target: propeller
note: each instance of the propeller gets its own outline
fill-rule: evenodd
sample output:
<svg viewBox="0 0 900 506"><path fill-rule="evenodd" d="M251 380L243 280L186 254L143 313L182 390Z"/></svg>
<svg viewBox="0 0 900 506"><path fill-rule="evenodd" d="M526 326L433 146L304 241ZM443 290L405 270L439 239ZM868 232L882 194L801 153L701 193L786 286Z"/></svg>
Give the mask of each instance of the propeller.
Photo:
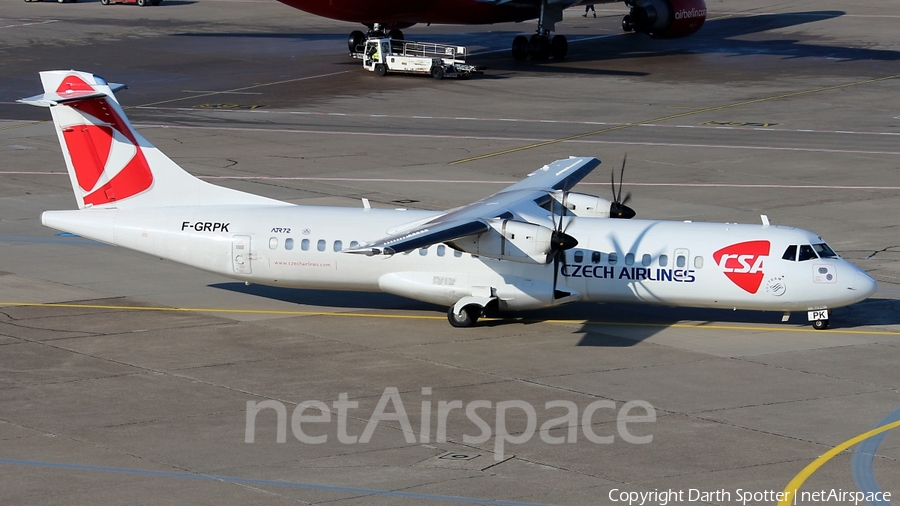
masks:
<svg viewBox="0 0 900 506"><path fill-rule="evenodd" d="M613 201L610 206L609 218L615 218L628 219L633 218L636 214L634 210L625 205L629 200L631 196L630 192L626 194L624 200L622 200L622 186L625 167L627 157L627 153L623 158L623 162L620 174L618 193L616 191L614 176L614 170L611 171L611 185L613 196Z"/></svg>
<svg viewBox="0 0 900 506"><path fill-rule="evenodd" d="M554 299L561 299L571 294L557 290L557 286L560 266L566 266L565 251L578 245L578 241L573 237L565 233L563 224L567 209L566 205L567 193L563 188L560 208L561 208L559 219L557 224L556 214L552 211L556 206L551 204L551 210L554 227L551 237L550 254L553 260L553 293ZM555 198L551 203L555 203Z"/></svg>

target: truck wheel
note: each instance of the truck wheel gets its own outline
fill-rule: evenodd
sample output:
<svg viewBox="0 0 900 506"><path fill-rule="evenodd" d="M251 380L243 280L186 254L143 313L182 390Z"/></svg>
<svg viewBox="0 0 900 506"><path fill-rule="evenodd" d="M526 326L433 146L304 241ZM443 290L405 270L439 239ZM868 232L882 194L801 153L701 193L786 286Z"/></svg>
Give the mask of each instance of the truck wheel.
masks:
<svg viewBox="0 0 900 506"><path fill-rule="evenodd" d="M381 64L376 64L375 67L375 73L379 76L385 76L387 73L387 69L385 65Z"/></svg>
<svg viewBox="0 0 900 506"><path fill-rule="evenodd" d="M439 80L443 79L444 77L444 69L440 66L433 66L431 69L431 75L434 79Z"/></svg>

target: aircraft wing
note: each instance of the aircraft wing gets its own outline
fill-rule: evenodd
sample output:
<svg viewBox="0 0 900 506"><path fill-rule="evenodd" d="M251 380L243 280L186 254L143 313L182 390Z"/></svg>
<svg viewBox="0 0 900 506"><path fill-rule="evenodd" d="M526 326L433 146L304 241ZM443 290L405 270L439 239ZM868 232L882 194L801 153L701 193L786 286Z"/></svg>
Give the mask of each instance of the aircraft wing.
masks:
<svg viewBox="0 0 900 506"><path fill-rule="evenodd" d="M342 251L349 253L373 255L382 254L390 255L405 252L435 244L487 232L491 227L487 221L496 218L513 216L512 210L518 205L531 202L546 196L549 192L561 190L566 191L570 189L601 163L599 159L588 157L573 157L548 164L530 174L524 179L486 198L471 204L447 211L426 222L413 224L408 227L399 229L395 234Z"/></svg>

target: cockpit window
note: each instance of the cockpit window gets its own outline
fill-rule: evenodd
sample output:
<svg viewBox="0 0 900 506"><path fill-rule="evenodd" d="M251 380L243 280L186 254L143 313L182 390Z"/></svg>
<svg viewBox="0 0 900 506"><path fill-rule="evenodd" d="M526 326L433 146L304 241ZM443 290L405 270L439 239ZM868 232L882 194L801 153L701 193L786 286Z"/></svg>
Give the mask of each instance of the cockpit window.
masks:
<svg viewBox="0 0 900 506"><path fill-rule="evenodd" d="M789 245L785 251L782 258L785 260L796 261L797 245Z"/></svg>
<svg viewBox="0 0 900 506"><path fill-rule="evenodd" d="M798 261L804 261L818 258L815 252L812 247L813 246L807 245L800 245Z"/></svg>
<svg viewBox="0 0 900 506"><path fill-rule="evenodd" d="M820 258L834 258L839 257L828 245L824 243L819 244L813 244L812 246Z"/></svg>

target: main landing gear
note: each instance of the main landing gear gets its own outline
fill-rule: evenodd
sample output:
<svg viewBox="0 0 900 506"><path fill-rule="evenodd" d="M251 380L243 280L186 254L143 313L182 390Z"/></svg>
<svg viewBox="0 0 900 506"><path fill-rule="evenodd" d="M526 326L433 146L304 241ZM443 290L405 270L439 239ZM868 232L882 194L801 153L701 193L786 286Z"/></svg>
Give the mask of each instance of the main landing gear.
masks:
<svg viewBox="0 0 900 506"><path fill-rule="evenodd" d="M529 56L534 60L542 61L548 59L552 56L555 59L564 59L568 50L568 45L566 37L562 35L556 35L551 38L546 34L543 35L535 34L528 38L521 35L514 38L512 45L512 51L513 57L517 60L526 60Z"/></svg>
<svg viewBox="0 0 900 506"><path fill-rule="evenodd" d="M469 327L474 326L477 321L483 314L486 307L497 309L498 300L492 289L488 289L483 293L476 295L464 297L448 309L448 320L453 327Z"/></svg>
<svg viewBox="0 0 900 506"><path fill-rule="evenodd" d="M459 328L475 326L474 325L482 314L483 308L475 304L472 304L461 308L458 313L452 305L448 310L448 319L451 326Z"/></svg>
<svg viewBox="0 0 900 506"><path fill-rule="evenodd" d="M512 54L515 60L525 60L530 56L532 60L541 61L549 59L552 55L553 59L563 59L567 55L568 45L566 37L562 35L556 35L550 38L549 34L555 29L555 23L562 20L562 7L560 3L549 4L547 0L540 0L540 13L538 21L538 28L535 34L528 38L522 35L515 37L512 44Z"/></svg>

